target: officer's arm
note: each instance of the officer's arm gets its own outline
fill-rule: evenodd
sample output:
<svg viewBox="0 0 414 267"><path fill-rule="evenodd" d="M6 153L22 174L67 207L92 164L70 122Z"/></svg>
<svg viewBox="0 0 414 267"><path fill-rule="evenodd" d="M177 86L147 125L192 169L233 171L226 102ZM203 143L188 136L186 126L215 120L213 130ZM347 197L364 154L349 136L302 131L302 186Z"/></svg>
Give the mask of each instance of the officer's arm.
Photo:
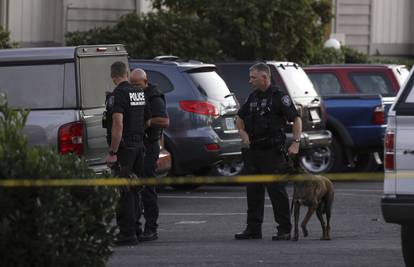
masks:
<svg viewBox="0 0 414 267"><path fill-rule="evenodd" d="M156 126L162 128L168 128L169 126L169 122L170 124L169 118L159 117L154 117L150 119L151 123L151 125Z"/></svg>
<svg viewBox="0 0 414 267"><path fill-rule="evenodd" d="M112 118L112 124L111 139L110 150L116 152L118 151L119 145L122 138L123 124L123 114L121 113L113 113Z"/></svg>
<svg viewBox="0 0 414 267"><path fill-rule="evenodd" d="M245 125L243 119L242 119L238 116L236 116L236 126L239 131L239 134L241 138L243 143L247 145L251 144L250 143L249 137L246 131L245 130Z"/></svg>
<svg viewBox="0 0 414 267"><path fill-rule="evenodd" d="M293 122L292 129L293 136L293 140L300 140L302 129L302 121L300 117L298 115ZM288 153L291 154L296 154L299 152L300 142L293 141L288 149Z"/></svg>

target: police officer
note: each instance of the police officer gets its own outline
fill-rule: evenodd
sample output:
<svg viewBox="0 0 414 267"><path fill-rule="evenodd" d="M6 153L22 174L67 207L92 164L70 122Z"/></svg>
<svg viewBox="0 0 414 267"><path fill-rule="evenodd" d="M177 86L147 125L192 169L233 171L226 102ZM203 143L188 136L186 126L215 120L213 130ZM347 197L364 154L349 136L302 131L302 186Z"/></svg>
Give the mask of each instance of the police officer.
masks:
<svg viewBox="0 0 414 267"><path fill-rule="evenodd" d="M287 165L287 154L298 154L299 148L302 123L297 111L289 96L271 85L270 68L264 63L257 63L249 69L249 82L254 90L249 96L246 102L239 110L236 122L242 140L244 163L244 174L271 174L283 172ZM245 230L235 235L235 239L258 239L262 238L261 226L263 221L265 196L265 188L267 189L273 208L274 219L278 225L276 234L272 236L272 240L289 240L291 228L289 204L288 195L285 188L285 184L281 182L262 184L247 184L247 226ZM294 140L286 153L285 146L285 138L284 128L287 124L287 120L293 122L292 130Z"/></svg>
<svg viewBox="0 0 414 267"><path fill-rule="evenodd" d="M119 165L119 169L116 173L122 177L142 176L144 152L143 139L145 126L149 126L150 111L146 102L145 95L142 89L132 86L128 80L128 69L126 64L122 62L116 62L111 65L111 77L116 87L112 93L107 96L106 122L104 126L106 126L108 135L108 140L110 148L106 158L106 162L109 167L114 167L115 163ZM137 244L136 229L135 223L137 215L139 201L137 201L138 194L136 187L122 187L120 191L120 198L117 211L117 222L120 231L115 242L116 245L133 245Z"/></svg>
<svg viewBox="0 0 414 267"><path fill-rule="evenodd" d="M164 95L160 92L156 86L148 83L147 76L144 70L137 68L132 71L130 77L131 84L144 88L145 96L151 109L151 126L145 130L144 143L146 151L144 161L144 177L155 177L156 173L156 168L160 150L160 146L159 142L162 135L163 129L169 127L169 120L166 109L166 103ZM155 186L146 185L141 192L142 201L144 212L145 223L144 232L139 235L139 241L150 241L158 238L157 229L157 220L159 215L159 211ZM140 226L139 217L137 220L139 232L142 231Z"/></svg>

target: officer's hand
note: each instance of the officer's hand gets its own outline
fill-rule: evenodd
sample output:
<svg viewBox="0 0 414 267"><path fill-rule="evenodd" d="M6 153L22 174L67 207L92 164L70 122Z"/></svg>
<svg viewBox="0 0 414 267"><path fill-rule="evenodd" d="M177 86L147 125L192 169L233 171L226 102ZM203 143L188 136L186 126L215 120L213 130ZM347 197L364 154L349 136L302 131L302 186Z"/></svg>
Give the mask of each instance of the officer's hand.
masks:
<svg viewBox="0 0 414 267"><path fill-rule="evenodd" d="M117 155L113 155L113 156L109 154L107 154L106 159L106 163L109 168L112 168L115 164L117 161Z"/></svg>
<svg viewBox="0 0 414 267"><path fill-rule="evenodd" d="M298 154L299 150L300 144L296 142L294 142L289 146L288 150L288 154L290 155L294 155Z"/></svg>

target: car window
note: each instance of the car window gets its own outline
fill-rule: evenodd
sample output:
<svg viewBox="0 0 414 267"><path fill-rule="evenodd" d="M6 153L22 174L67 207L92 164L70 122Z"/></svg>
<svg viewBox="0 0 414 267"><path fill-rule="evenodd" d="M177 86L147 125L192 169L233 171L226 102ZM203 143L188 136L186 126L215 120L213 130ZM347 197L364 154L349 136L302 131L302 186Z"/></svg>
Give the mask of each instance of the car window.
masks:
<svg viewBox="0 0 414 267"><path fill-rule="evenodd" d="M406 66L398 66L394 68L393 67L393 71L397 79L400 86L402 86L405 81L408 77L409 75L409 71Z"/></svg>
<svg viewBox="0 0 414 267"><path fill-rule="evenodd" d="M244 103L247 99L249 95L253 90L251 88L249 84L249 69L250 65L244 64L234 64L228 65L224 64L222 65L218 65L219 74L223 77L231 92L235 94L237 98L240 103Z"/></svg>
<svg viewBox="0 0 414 267"><path fill-rule="evenodd" d="M402 93L399 98L395 108L397 115L410 115L410 116L414 115L414 77L411 73L411 75L409 79L402 90L403 90Z"/></svg>
<svg viewBox="0 0 414 267"><path fill-rule="evenodd" d="M147 74L148 81L152 84L153 84L157 85L159 90L164 93L167 93L173 91L174 89L173 85L167 77L161 73L156 71L145 70L145 71Z"/></svg>
<svg viewBox="0 0 414 267"><path fill-rule="evenodd" d="M319 96L309 78L303 70L303 69L295 65L285 65L281 64L277 66L278 70L285 84L287 89L292 97L315 96Z"/></svg>
<svg viewBox="0 0 414 267"><path fill-rule="evenodd" d="M63 108L64 69L64 64L38 64L36 65L10 66L0 66L0 92L6 93L8 102L10 106L14 107L36 109L42 109Z"/></svg>
<svg viewBox="0 0 414 267"><path fill-rule="evenodd" d="M342 88L336 75L332 73L308 73L308 75L315 87L319 92L322 96L329 95L339 94L342 92Z"/></svg>
<svg viewBox="0 0 414 267"><path fill-rule="evenodd" d="M80 81L81 99L82 107L88 108L103 107L105 102L105 98L106 92L112 92L115 87L111 78L110 73L110 67L113 63L117 61L121 61L127 64L127 56L99 56L97 57L82 57L80 60L80 65L79 69L80 75Z"/></svg>
<svg viewBox="0 0 414 267"><path fill-rule="evenodd" d="M220 76L214 71L210 68L206 69L202 68L203 69L195 69L188 73L190 77L201 94L209 98L216 100L222 100L226 98L226 96L230 95L230 92L226 84Z"/></svg>
<svg viewBox="0 0 414 267"><path fill-rule="evenodd" d="M386 97L389 96L394 96L395 94L392 89L391 84L388 78L382 73L350 73L349 75L351 80L359 92L365 94L379 94Z"/></svg>

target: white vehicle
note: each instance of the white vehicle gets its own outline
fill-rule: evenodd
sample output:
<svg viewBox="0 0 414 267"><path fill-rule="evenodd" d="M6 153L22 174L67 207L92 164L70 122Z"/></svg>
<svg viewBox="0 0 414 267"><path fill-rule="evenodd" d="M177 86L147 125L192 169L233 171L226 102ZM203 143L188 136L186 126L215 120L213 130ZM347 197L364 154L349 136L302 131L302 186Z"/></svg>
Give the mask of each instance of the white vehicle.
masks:
<svg viewBox="0 0 414 267"><path fill-rule="evenodd" d="M390 109L388 115L388 125L385 139L384 164L385 170L384 191L384 195L381 202L383 216L386 222L401 224L401 230L402 248L406 266L414 266L414 68L412 68L408 79L398 94L396 100Z"/></svg>

